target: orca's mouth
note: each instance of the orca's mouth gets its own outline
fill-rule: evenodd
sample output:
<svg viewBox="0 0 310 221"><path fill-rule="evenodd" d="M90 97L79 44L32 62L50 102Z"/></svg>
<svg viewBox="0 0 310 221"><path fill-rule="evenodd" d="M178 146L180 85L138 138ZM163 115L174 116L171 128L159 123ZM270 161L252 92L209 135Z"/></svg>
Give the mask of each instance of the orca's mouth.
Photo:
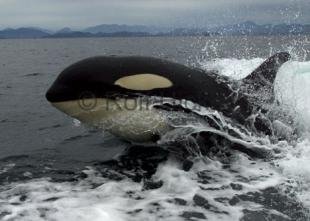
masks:
<svg viewBox="0 0 310 221"><path fill-rule="evenodd" d="M72 100L76 100L79 98L79 94L68 87L61 86L57 85L58 86L52 85L46 93L45 96L48 101L52 103L68 101Z"/></svg>
<svg viewBox="0 0 310 221"><path fill-rule="evenodd" d="M61 96L62 95L58 93L53 90L52 87L46 92L45 96L48 101L52 103L54 102L58 102L61 100L59 99Z"/></svg>

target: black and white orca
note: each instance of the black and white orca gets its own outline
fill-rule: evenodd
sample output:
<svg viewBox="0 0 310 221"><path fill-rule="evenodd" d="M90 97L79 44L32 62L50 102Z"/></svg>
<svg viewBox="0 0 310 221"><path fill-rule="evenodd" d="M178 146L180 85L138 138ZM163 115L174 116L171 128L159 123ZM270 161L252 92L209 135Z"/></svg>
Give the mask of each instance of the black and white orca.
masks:
<svg viewBox="0 0 310 221"><path fill-rule="evenodd" d="M113 57L103 56L88 58L74 64L63 70L47 92L46 97L49 102L59 110L87 124L94 125L104 121L110 123L105 125L111 133L130 141L137 142L143 142L154 141L171 129L162 115L162 110L179 110L177 106L161 104L148 107L146 98L159 97L177 100L186 100L204 107L211 108L217 111L241 124L247 124L253 114L266 111L262 104L272 102L274 98L273 87L277 72L281 65L290 59L290 55L284 51L270 57L262 64L244 79L237 81L221 75L214 71L206 71L186 66L157 58L143 57ZM269 123L260 117L256 117L252 123L258 132L268 134L272 132ZM137 99L144 101L137 105ZM258 97L264 97L260 101Z"/></svg>

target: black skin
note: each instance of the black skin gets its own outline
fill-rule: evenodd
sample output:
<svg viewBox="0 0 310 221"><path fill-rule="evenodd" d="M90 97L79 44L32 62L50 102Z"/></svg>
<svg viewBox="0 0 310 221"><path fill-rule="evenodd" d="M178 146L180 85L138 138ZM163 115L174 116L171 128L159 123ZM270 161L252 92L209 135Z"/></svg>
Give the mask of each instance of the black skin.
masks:
<svg viewBox="0 0 310 221"><path fill-rule="evenodd" d="M210 107L222 112L227 116L236 118L242 123L245 118L251 114L251 106L244 97L237 97L229 87L230 82L228 78L218 75L214 72L206 72L202 70L190 68L182 65L155 58L135 57L94 57L79 62L65 69L59 76L47 93L46 98L51 102L58 102L79 99L85 92L89 92L95 97L100 98L104 98L116 96L137 96L141 95L148 96L168 97L176 99L185 99L193 102L205 107ZM114 84L115 81L122 77L132 74L138 74L141 73L149 73L161 75L169 79L173 82L173 86L169 88L157 89L142 92L122 88ZM236 112L231 111L237 106L241 108Z"/></svg>
<svg viewBox="0 0 310 221"><path fill-rule="evenodd" d="M183 65L156 58L140 57L102 57L104 56L85 59L70 66L63 71L58 77L46 94L46 98L51 102L56 102L80 99L86 92L97 98L104 98L116 96L148 96L169 97L179 100L183 99L191 101L205 107L210 107L223 113L223 114L236 120L243 125L247 117L253 113L253 104L249 102L248 98L245 94L235 93L231 86L233 82L225 76L219 75L214 72L206 72L200 69L190 68ZM125 89L114 84L115 81L122 77L140 73L149 73L161 75L169 79L173 82L173 86L168 88L155 89L148 91L137 91ZM273 84L274 79L277 71L280 66L290 58L288 53L282 52L271 57L244 80L247 83L253 83L258 86L262 79L256 76L262 76Z"/></svg>
<svg viewBox="0 0 310 221"><path fill-rule="evenodd" d="M46 94L47 100L51 102L59 102L79 99L87 93L96 98L136 97L143 96L170 97L179 100L183 99L191 101L202 106L212 108L221 112L226 116L236 121L241 124L245 124L248 117L260 108L253 103L247 95L248 91L240 92L236 93L234 86L236 82L225 76L219 75L215 72L208 72L198 69L187 67L183 65L156 58L142 57L109 57L101 56L86 59L78 62L65 69L58 77ZM282 64L290 59L290 54L282 52L271 57L246 78L238 82L237 85L249 85L252 92L259 91L263 86L273 94L273 83L275 79L277 71ZM142 91L128 90L114 84L119 78L133 74L142 74L147 73L156 74L167 78L173 83L173 87ZM270 134L270 129L268 124L262 119L258 118L255 123L256 130L265 134ZM229 145L234 149L240 150L252 156L264 156L243 148L238 145ZM199 138L205 137L204 143L206 147L210 141L210 135L206 133L202 133ZM197 137L197 134L193 134L192 137Z"/></svg>

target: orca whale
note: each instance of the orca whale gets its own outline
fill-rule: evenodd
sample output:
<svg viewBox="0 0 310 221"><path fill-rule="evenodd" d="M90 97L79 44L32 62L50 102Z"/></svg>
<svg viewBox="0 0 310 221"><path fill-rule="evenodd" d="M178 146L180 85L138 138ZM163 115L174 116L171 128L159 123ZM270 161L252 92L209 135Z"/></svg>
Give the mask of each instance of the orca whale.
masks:
<svg viewBox="0 0 310 221"><path fill-rule="evenodd" d="M264 104L274 102L273 88L277 72L281 65L290 59L290 54L286 52L280 52L270 57L244 79L237 81L221 75L214 71L205 71L197 68L193 68L165 60L156 58L135 56L129 57L101 56L88 58L71 65L61 72L46 94L47 100L56 108L81 122L95 126L101 122L109 122L104 125L111 133L129 141L141 143L157 141L161 135L172 129L167 123L165 117L162 116L162 111L179 111L188 112L192 110L176 105L164 103L148 106L149 98L170 98L176 100L185 100L201 106L213 109L241 124L248 124L250 120L256 132L267 134L273 133L269 122L261 115L253 119L253 114L266 112Z"/></svg>

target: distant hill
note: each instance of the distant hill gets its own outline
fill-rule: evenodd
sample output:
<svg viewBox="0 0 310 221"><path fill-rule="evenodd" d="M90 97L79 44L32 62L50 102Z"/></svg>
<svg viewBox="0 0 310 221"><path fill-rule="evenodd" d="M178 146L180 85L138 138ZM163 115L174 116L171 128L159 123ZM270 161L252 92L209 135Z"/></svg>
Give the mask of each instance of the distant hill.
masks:
<svg viewBox="0 0 310 221"><path fill-rule="evenodd" d="M55 32L50 31L38 28L29 28L7 29L0 31L0 38L72 38L95 37L135 37L158 36L204 36L225 35L229 36L234 35L246 35L250 36L263 35L287 35L310 34L310 25L292 24L281 24L273 25L269 24L261 25L255 23L251 21L248 21L243 23L218 27L210 29L204 28L197 29L183 28L178 28L174 29L170 28L163 28L151 26L135 25L120 25L114 24L110 25L106 24L90 27L80 31L74 31L67 27Z"/></svg>
<svg viewBox="0 0 310 221"><path fill-rule="evenodd" d="M70 28L66 27L64 28L63 28L56 32L57 33L69 33L73 32Z"/></svg>
<svg viewBox="0 0 310 221"><path fill-rule="evenodd" d="M12 38L41 38L49 35L49 34L41 30L33 28L24 28L12 29L8 28L1 31L0 32L0 38L5 38L3 39Z"/></svg>
<svg viewBox="0 0 310 221"><path fill-rule="evenodd" d="M167 32L171 31L171 28L164 28L151 26L135 25L128 25L108 24L101 24L103 25L99 25L87 28L83 30L83 32L87 32L95 34L100 33L118 33L122 32L143 33L143 32L146 33L155 34L161 32Z"/></svg>
<svg viewBox="0 0 310 221"><path fill-rule="evenodd" d="M74 31L70 32L58 32L54 34L51 34L47 36L44 37L46 38L79 38L94 37L94 35L90 33L86 32Z"/></svg>
<svg viewBox="0 0 310 221"><path fill-rule="evenodd" d="M196 36L209 35L209 32L204 29L192 29L182 28L178 28L166 33L159 33L159 35L170 36Z"/></svg>
<svg viewBox="0 0 310 221"><path fill-rule="evenodd" d="M123 32L105 33L95 33L95 34L87 32L75 32L59 33L60 32L53 34L45 37L48 38L81 38L92 37L96 38L103 37L143 37L152 36L152 35L146 32Z"/></svg>

